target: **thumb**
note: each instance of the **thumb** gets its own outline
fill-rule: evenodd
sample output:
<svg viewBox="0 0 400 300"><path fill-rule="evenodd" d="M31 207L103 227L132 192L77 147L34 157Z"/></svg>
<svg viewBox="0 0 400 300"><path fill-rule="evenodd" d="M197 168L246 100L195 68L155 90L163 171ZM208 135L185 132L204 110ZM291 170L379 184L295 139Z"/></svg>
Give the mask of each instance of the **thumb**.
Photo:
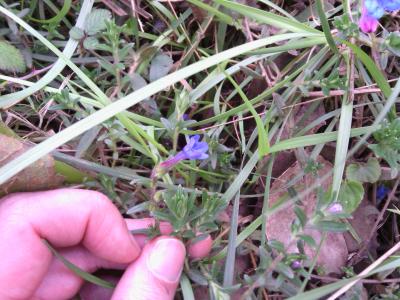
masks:
<svg viewBox="0 0 400 300"><path fill-rule="evenodd" d="M140 256L135 262L130 265L119 282L113 295L112 300L148 300L152 299L163 300L169 300L174 298L175 292L178 285L184 262L186 251L182 242L172 237L159 237L145 246Z"/></svg>

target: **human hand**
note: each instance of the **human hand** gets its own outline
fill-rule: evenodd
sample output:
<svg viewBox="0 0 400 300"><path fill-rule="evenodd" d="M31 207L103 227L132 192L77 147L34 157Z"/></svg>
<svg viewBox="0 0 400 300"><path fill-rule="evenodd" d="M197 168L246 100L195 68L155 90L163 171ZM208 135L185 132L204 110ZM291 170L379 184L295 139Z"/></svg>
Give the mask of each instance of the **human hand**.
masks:
<svg viewBox="0 0 400 300"><path fill-rule="evenodd" d="M83 284L83 280L64 266L58 259L54 258L42 240L47 240L64 257L87 272L93 272L100 268L124 268L129 264L128 268L119 282L112 297L113 300L127 299L155 299L162 300L173 299L186 254L184 244L173 237L162 236L146 244L146 237L142 235L131 236L128 230L145 229L155 222L151 219L134 220L130 219L124 220L114 205L103 195L97 192L85 190L62 189L44 192L15 194L4 198L0 204L0 235L2 239L0 246L0 299L8 300L41 299L69 299L75 295ZM211 247L211 237L189 247L188 251L190 256L197 258L207 255ZM172 230L169 224L161 223L161 234L168 234Z"/></svg>

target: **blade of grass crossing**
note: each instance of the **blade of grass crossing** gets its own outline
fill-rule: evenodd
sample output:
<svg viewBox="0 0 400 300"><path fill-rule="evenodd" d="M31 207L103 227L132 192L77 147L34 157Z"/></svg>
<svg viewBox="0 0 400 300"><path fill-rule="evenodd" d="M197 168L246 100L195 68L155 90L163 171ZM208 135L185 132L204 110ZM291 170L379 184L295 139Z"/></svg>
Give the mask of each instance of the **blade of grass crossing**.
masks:
<svg viewBox="0 0 400 300"><path fill-rule="evenodd" d="M226 76L232 84L239 94L243 100L245 102L246 106L253 116L255 120L258 132L258 150L260 157L261 157L268 154L270 149L268 138L268 134L262 121L260 117L243 91L233 78L228 74L226 74Z"/></svg>
<svg viewBox="0 0 400 300"><path fill-rule="evenodd" d="M207 4L202 1L196 0L187 0L187 2L188 2L199 7L200 8L208 12L209 14L214 15L221 21L227 24L232 25L234 22L232 18L228 15L218 10L218 9Z"/></svg>
<svg viewBox="0 0 400 300"><path fill-rule="evenodd" d="M84 271L75 265L70 262L66 259L60 254L45 240L43 240L44 243L47 247L53 254L56 258L60 260L66 267L78 276L89 282L90 282L99 286L111 289L115 287L115 285L109 282L104 280Z"/></svg>
<svg viewBox="0 0 400 300"><path fill-rule="evenodd" d="M332 185L333 201L337 201L338 196L343 176L348 148L351 130L352 126L353 102L353 91L352 91L354 84L350 82L353 78L352 74L354 70L354 60L350 58L353 56L350 52L345 52L343 56L346 62L347 70L347 83L344 96L342 102L341 112L338 133L338 137L335 155L335 160L333 178Z"/></svg>
<svg viewBox="0 0 400 300"><path fill-rule="evenodd" d="M236 244L237 237L238 221L239 216L240 196L240 192L238 192L235 197L233 207L231 223L229 235L229 239L227 251L227 255L225 263L224 276L223 285L225 288L229 287L233 285L234 277L236 250L237 245Z"/></svg>
<svg viewBox="0 0 400 300"><path fill-rule="evenodd" d="M319 34L323 34L321 32L306 25L297 21L281 16L258 9L250 6L237 3L232 1L224 0L214 0L214 2L222 5L245 16L255 20L259 22L274 26L275 27L293 32L307 32Z"/></svg>
<svg viewBox="0 0 400 300"><path fill-rule="evenodd" d="M15 104L38 91L47 85L56 78L65 67L75 51L75 50L79 42L70 38L67 43L62 53L46 39L33 28L10 11L0 5L0 12L13 20L24 28L31 34L40 40L45 46L49 47L49 45L59 53L60 53L59 58L51 69L34 85L26 89L11 94L0 96L0 108L4 108L9 107ZM82 5L76 24L77 27L82 28L93 6L93 1L85 0Z"/></svg>
<svg viewBox="0 0 400 300"><path fill-rule="evenodd" d="M336 45L331 33L330 28L327 17L326 17L322 0L316 0L316 6L317 10L326 39L329 46L333 52L337 55L339 55L339 52Z"/></svg>
<svg viewBox="0 0 400 300"><path fill-rule="evenodd" d="M0 170L0 184L6 181L23 169L58 147L78 136L87 130L99 124L132 106L176 83L183 79L229 59L239 55L264 46L284 40L305 36L314 35L310 33L290 33L288 34L281 34L247 43L230 49L214 55L190 65L149 84L142 88L110 104L82 120L81 120L24 153L4 166Z"/></svg>
<svg viewBox="0 0 400 300"><path fill-rule="evenodd" d="M183 274L180 279L180 284L183 297L184 300L195 300L195 299L192 287L190 281L186 275L184 274Z"/></svg>

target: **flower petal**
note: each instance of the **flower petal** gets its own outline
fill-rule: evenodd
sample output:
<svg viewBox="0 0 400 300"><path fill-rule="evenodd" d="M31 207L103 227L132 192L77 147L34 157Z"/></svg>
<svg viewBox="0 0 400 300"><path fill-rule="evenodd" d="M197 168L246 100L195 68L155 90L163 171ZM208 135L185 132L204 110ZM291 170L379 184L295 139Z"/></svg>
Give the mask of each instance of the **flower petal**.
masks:
<svg viewBox="0 0 400 300"><path fill-rule="evenodd" d="M363 32L368 33L375 32L377 29L379 22L378 24L378 20L366 13L364 9L363 8L363 13L359 21L359 26L360 28Z"/></svg>

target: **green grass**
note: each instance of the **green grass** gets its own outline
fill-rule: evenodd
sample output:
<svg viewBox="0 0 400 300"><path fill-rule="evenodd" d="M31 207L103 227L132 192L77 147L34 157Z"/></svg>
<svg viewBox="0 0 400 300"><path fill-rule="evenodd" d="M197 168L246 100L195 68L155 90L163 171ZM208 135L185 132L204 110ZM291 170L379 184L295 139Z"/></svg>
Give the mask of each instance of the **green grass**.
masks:
<svg viewBox="0 0 400 300"><path fill-rule="evenodd" d="M381 244L378 253L368 253L370 269L359 278L354 274L339 274L332 284L317 280L315 276L327 276L312 257L298 269L292 268L294 253L267 238L267 219L296 205L298 214L291 225L291 242L299 244L308 228L322 224L330 224L326 229L333 231L359 217L354 211L358 205L357 193L348 197L340 192L349 185L345 170L349 163L361 163L378 154L367 146L378 143L373 136L387 122L393 122L397 117L396 105L400 91L399 71L393 67L399 54L384 33L365 35L346 22L346 17L358 20L359 6L346 1L333 7L327 2L318 0L311 10L315 13L305 21L297 18L311 9L293 1L260 0L254 5L225 0L168 2L143 1L137 18L113 16L95 33L89 34L85 22L95 9L104 8L101 3L84 0L81 4L68 0L61 5L46 1L21 1L12 6L0 0L1 38L10 42L25 54L28 71L24 74L3 72L0 64L0 133L30 141L33 147L16 157L0 162L0 186L49 153L55 158L57 172L66 177L65 185L79 185L100 190L110 196L122 213L140 211L140 216L156 215L175 223L173 205L195 205L187 213L187 222L174 230L176 235L184 240L201 229L214 237L213 253L203 261L186 261L177 299L195 299L196 292L203 283L214 299L225 299L239 287L251 299L261 299L273 294L292 299L318 299L345 287L341 292L351 292L350 283L367 278L377 279L384 274L390 279L396 278L399 260L387 250L396 247L393 228L397 219L383 210L380 228L374 228ZM182 161L167 173L151 178L152 170L182 149L186 138L197 133L209 146L209 159L202 161ZM362 183L365 196L363 202L381 209L380 201L396 202L398 198L377 200L376 189L382 186L393 187L393 181ZM387 152L379 156L380 168L390 166L390 155L400 150L393 132L383 143ZM291 162L283 155L291 155L301 166L301 171L277 189L280 173L291 170ZM330 216L326 210L333 201L353 208L347 215ZM306 217L302 216L303 206L313 194L318 194L318 206ZM216 206L207 217L202 214L209 203L219 203L229 218L222 221ZM328 172L316 177L320 156L333 163ZM395 31L394 16L386 16L384 21L388 31ZM68 35L73 26L81 29L82 36L76 40ZM75 268L82 277L93 281L98 279ZM150 81L153 72L163 73L160 79ZM277 193L283 195L273 206L270 201ZM122 1L115 1L115 5L131 11ZM391 292L389 283L383 282L385 293ZM371 299L382 297L369 289ZM324 245L323 241L313 249L319 252ZM361 267L355 263L346 265L348 269ZM312 183L304 180L306 173L312 179ZM329 188L321 191L325 181ZM46 72L34 73L48 67Z"/></svg>

